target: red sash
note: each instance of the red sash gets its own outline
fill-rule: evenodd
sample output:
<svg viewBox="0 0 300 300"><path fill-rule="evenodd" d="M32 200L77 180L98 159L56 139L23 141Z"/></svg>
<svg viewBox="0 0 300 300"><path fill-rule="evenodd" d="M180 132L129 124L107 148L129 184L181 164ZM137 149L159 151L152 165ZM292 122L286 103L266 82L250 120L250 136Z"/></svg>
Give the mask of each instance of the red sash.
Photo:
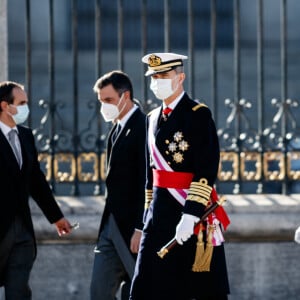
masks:
<svg viewBox="0 0 300 300"><path fill-rule="evenodd" d="M163 170L159 170L153 169L153 186L165 188L188 189L193 178L193 173L183 172L177 172L173 171L173 172ZM230 223L229 217L222 206L218 206L214 212L215 215L220 222L223 225L224 231ZM213 203L217 201L219 197L215 189L213 187L210 197L210 199ZM209 223L212 223L212 216L208 216Z"/></svg>
<svg viewBox="0 0 300 300"><path fill-rule="evenodd" d="M180 172L161 170L153 169L153 186L164 188L165 188L188 189L193 178L193 174L192 173L184 172Z"/></svg>

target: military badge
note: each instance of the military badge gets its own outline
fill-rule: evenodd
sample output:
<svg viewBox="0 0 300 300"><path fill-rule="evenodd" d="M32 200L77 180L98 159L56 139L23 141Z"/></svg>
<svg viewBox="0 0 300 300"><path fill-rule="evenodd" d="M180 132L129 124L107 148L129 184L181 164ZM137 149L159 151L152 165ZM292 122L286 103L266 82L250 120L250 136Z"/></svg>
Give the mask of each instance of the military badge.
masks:
<svg viewBox="0 0 300 300"><path fill-rule="evenodd" d="M180 152L176 152L175 154L174 152L173 159L176 163L180 163L184 160L183 156Z"/></svg>
<svg viewBox="0 0 300 300"><path fill-rule="evenodd" d="M161 65L161 58L153 54L151 55L150 55L148 59L148 63L150 67L153 67Z"/></svg>
<svg viewBox="0 0 300 300"><path fill-rule="evenodd" d="M176 143L172 142L171 142L168 147L169 151L173 152L176 151L177 147Z"/></svg>
<svg viewBox="0 0 300 300"><path fill-rule="evenodd" d="M175 133L174 136L174 140L177 142L182 141L180 140L184 137L183 136L182 132L179 132L179 131Z"/></svg>
<svg viewBox="0 0 300 300"><path fill-rule="evenodd" d="M187 150L189 146L187 142L183 140L179 142L178 146L181 151L186 151Z"/></svg>
<svg viewBox="0 0 300 300"><path fill-rule="evenodd" d="M165 140L165 144L167 144L168 149L169 150L164 153L169 154L169 152L173 153L172 156L174 162L178 163L182 163L182 162L184 159L183 152L188 150L189 146L188 142L183 139L184 137L182 132L178 131L173 135L173 141Z"/></svg>

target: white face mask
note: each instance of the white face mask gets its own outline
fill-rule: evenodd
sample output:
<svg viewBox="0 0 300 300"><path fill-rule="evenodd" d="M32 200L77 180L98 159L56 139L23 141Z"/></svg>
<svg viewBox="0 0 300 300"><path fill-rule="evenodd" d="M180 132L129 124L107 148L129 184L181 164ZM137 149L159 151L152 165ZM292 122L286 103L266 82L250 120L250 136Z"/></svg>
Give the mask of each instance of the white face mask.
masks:
<svg viewBox="0 0 300 300"><path fill-rule="evenodd" d="M24 123L27 119L29 114L29 108L27 104L23 104L25 105L14 106L16 105L10 105L15 107L17 111L17 113L13 115L12 113L11 115L15 123L18 124Z"/></svg>
<svg viewBox="0 0 300 300"><path fill-rule="evenodd" d="M114 120L117 119L125 107L126 106L126 102L120 111L118 107L123 98L124 94L125 93L123 93L117 105L112 104L103 102L101 103L101 107L100 112L102 115L106 123Z"/></svg>
<svg viewBox="0 0 300 300"><path fill-rule="evenodd" d="M157 98L162 100L166 99L172 95L174 93L177 88L173 90L172 85L172 79L158 79L151 77L151 81L150 88Z"/></svg>

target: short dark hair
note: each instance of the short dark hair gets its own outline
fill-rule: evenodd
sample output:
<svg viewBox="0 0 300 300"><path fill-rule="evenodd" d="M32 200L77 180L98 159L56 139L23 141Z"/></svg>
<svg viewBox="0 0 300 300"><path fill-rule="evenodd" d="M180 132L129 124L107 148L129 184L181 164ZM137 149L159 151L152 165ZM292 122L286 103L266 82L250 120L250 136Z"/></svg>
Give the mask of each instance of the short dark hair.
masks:
<svg viewBox="0 0 300 300"><path fill-rule="evenodd" d="M10 81L2 81L4 82L0 82L0 102L4 101L10 104L12 104L14 99L13 94L13 89L15 88L19 88L23 90L24 90L24 86L23 85L16 82Z"/></svg>
<svg viewBox="0 0 300 300"><path fill-rule="evenodd" d="M174 69L176 73L176 74L183 73L184 73L184 66L178 66L175 68Z"/></svg>
<svg viewBox="0 0 300 300"><path fill-rule="evenodd" d="M114 70L104 75L97 80L93 88L94 92L98 94L99 90L111 84L118 93L120 97L124 91L129 91L130 95L130 99L133 100L133 89L131 81L129 77L126 73L123 72L118 70Z"/></svg>

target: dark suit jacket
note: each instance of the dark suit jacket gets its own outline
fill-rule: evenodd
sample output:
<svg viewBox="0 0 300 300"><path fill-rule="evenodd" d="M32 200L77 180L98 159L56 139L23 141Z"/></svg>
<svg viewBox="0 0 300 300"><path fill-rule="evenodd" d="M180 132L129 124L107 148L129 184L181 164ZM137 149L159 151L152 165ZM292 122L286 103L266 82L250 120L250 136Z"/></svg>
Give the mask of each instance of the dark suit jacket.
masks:
<svg viewBox="0 0 300 300"><path fill-rule="evenodd" d="M128 120L120 135L113 145L111 143L111 136L116 128L116 124L112 129L108 137L107 146L107 166L106 189L106 203L100 227L100 234L109 215L113 215L120 231L128 247L130 244L130 240L135 228L143 229L142 217L144 208L145 192L145 114L138 108Z"/></svg>
<svg viewBox="0 0 300 300"><path fill-rule="evenodd" d="M52 194L51 190L39 165L37 157L37 151L34 142L34 138L31 130L23 126L18 126L20 145L21 143L23 162L21 171L11 147L1 130L0 131L0 187L1 191L0 210L0 241L2 240L14 220L15 215L21 216L30 232L34 235L32 222L29 205L29 195L35 200L51 224L57 221L64 216L63 215Z"/></svg>

